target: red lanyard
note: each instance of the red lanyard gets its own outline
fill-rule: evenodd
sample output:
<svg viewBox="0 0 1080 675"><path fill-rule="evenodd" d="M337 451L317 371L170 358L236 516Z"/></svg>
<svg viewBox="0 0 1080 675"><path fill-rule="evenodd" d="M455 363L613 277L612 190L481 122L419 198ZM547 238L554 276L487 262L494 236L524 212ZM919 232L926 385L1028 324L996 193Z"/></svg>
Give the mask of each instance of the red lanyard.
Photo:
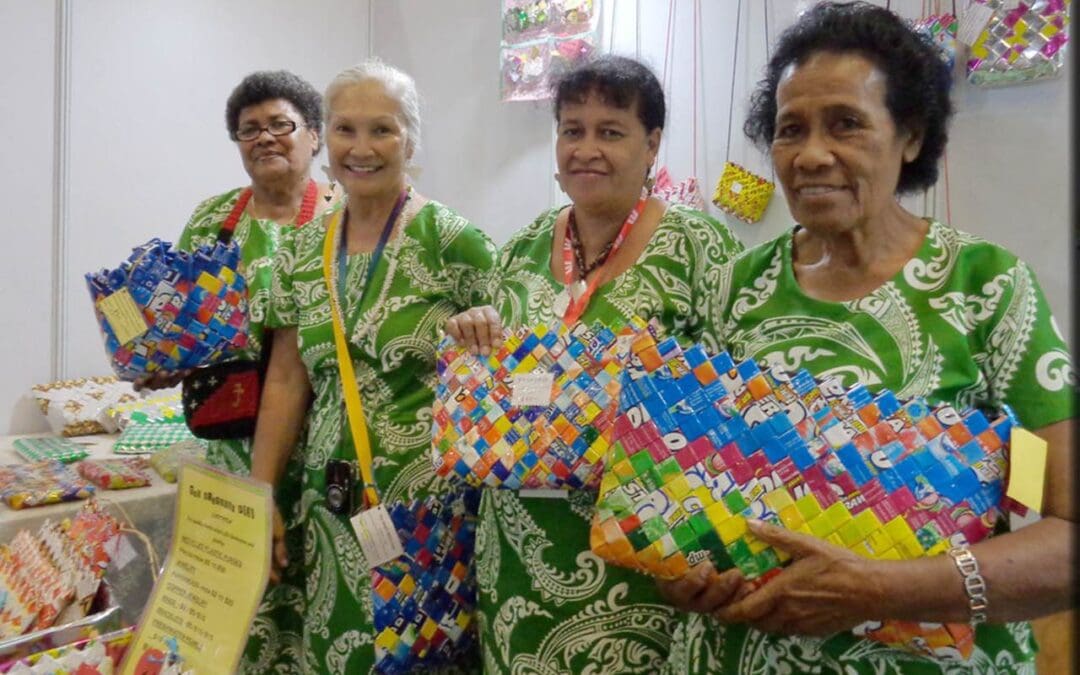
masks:
<svg viewBox="0 0 1080 675"><path fill-rule="evenodd" d="M571 291L575 267L569 225L565 230L563 246L563 280L569 297L566 309L563 316L563 321L568 325L576 322L587 307L592 296L599 284L603 269L615 254L626 238L632 225L638 220L646 205L648 198L648 193L643 190L642 195L632 211L628 215L612 244L606 260L587 285L585 291L575 298Z"/></svg>
<svg viewBox="0 0 1080 675"><path fill-rule="evenodd" d="M251 187L244 189L239 196L233 208L223 223L219 232L219 239L224 242L228 242L231 238L232 234L253 194ZM299 226L311 220L314 214L318 190L317 184L313 179L309 179L302 201L300 210L295 221L295 225Z"/></svg>

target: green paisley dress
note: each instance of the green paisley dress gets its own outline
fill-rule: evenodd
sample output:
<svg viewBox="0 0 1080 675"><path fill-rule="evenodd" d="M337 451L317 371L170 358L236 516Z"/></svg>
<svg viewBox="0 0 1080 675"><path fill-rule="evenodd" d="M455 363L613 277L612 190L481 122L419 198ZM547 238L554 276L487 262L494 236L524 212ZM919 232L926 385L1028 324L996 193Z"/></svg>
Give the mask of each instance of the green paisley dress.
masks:
<svg viewBox="0 0 1080 675"><path fill-rule="evenodd" d="M303 584L299 564L292 564L284 572L282 582L269 588L254 620L240 667L241 672L295 673L300 659L303 607ZM273 258L284 232L293 229L293 225L281 225L272 220L253 218L245 211L236 223L232 240L240 247L243 273L249 289L249 344L240 357L258 360L264 341L264 329L269 305ZM217 242L221 227L232 211L244 189L237 188L208 199L197 206L177 243L177 249L188 251ZM210 464L239 475L249 475L251 462L251 438L208 440L207 460ZM294 508L298 505L299 490L284 490L277 497L284 517L295 524ZM300 531L293 526L287 534L287 544L298 560L302 539ZM294 458L288 463L287 474L294 478L289 484L297 484L301 464ZM321 201L317 208L330 208Z"/></svg>
<svg viewBox="0 0 1080 675"><path fill-rule="evenodd" d="M589 551L589 524L596 495L591 491L570 491L568 497L524 496L512 490L484 490L477 543L478 609L485 672L522 674L617 673L653 673L665 667L672 635L680 623L678 614L660 599L650 578L605 563ZM598 288L581 320L616 325L635 315L658 319L665 332L687 342L705 338L703 314L712 289L718 284L718 264L742 250L742 246L721 222L683 206L671 205L635 266ZM565 286L550 273L554 221L561 209L552 209L516 235L502 248L493 290L495 303L506 326L531 325L552 320L554 302Z"/></svg>
<svg viewBox="0 0 1080 675"><path fill-rule="evenodd" d="M751 358L793 370L805 368L818 377L839 376L847 387L859 381L873 390L886 387L902 398L921 396L963 407L993 408L1008 403L1026 427L1036 429L1072 417L1073 375L1070 355L1030 267L1003 248L933 220L917 254L892 279L861 299L845 302L827 302L807 297L796 282L791 262L793 231L747 252L723 271L709 329L737 359ZM825 639L772 636L741 626L723 627L709 618L694 614L680 627L678 657L685 672L748 674L771 673L1016 673L1034 673L1035 642L1027 622L978 626L975 651L969 663L928 660L844 633Z"/></svg>
<svg viewBox="0 0 1080 675"><path fill-rule="evenodd" d="M418 208L411 199L402 213L399 233L391 238L374 272L370 289L364 289L371 252L349 255L343 309L347 336L373 447L375 480L385 503L422 497L449 489L433 473L430 454L432 405L436 378L434 354L441 330L449 316L484 302L496 248L483 233L444 205L431 201ZM283 237L275 259L268 327L297 327L300 353L314 391L306 438L297 452L302 464L301 497L296 520L305 534L301 558L306 583L302 659L307 673L369 673L375 656L370 570L347 518L330 513L325 504L326 464L331 459L355 460L342 393L327 291L323 280L322 253L329 217L325 216Z"/></svg>

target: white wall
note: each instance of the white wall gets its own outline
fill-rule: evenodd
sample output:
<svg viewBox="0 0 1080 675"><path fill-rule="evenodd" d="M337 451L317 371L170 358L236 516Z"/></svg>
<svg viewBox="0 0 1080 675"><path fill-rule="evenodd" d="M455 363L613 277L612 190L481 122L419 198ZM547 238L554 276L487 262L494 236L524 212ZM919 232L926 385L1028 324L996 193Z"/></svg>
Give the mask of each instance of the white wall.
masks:
<svg viewBox="0 0 1080 675"><path fill-rule="evenodd" d="M51 247L52 227L53 77L56 39L55 7L50 3L0 0L0 63L5 64L0 81L0 148L0 203L4 203L3 232L5 244L10 247L0 278L0 316L4 317L4 330L0 330L0 352L3 356L0 381L0 429L26 430L39 423L40 415L22 395L31 384L49 377L50 365Z"/></svg>
<svg viewBox="0 0 1080 675"><path fill-rule="evenodd" d="M496 0L459 0L448 4L423 0L373 0L374 52L413 74L426 101L424 171L417 184L430 196L446 201L489 232L499 244L546 207L566 201L554 181L552 117L548 103L503 103L499 102L498 45L501 18ZM1067 336L1071 330L1069 213L1070 79L1067 72L1059 79L1002 89L979 90L960 80L954 89L957 108L949 151L949 167L952 225L1006 245L1033 265ZM708 200L727 157L765 175L769 173L767 161L740 132L750 91L762 74L766 58L764 32L766 6L772 41L810 3L804 0L743 0L735 88L734 124L730 154L726 146L737 1L701 0L698 72L697 173ZM669 115L661 157L677 180L692 173L693 1L675 0L672 78L667 84ZM663 71L669 3L661 0L604 0L603 47L627 55L637 54L659 74ZM779 190L761 222L750 226L710 208L713 214L723 218L748 246L766 241L792 224ZM921 196L904 200L911 210L946 219L944 184L926 200ZM918 17L923 1L895 0L891 6L906 17Z"/></svg>

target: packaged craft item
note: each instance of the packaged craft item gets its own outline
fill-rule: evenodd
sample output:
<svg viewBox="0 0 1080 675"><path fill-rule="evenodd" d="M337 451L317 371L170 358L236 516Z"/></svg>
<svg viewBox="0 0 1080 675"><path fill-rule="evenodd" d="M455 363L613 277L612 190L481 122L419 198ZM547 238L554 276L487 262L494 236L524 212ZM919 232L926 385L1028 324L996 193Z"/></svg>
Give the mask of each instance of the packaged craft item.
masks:
<svg viewBox="0 0 1080 675"><path fill-rule="evenodd" d="M657 173L652 190L652 195L669 203L684 205L699 211L704 211L706 207L704 199L701 194L697 178L692 176L678 183L673 181L666 167L661 167Z"/></svg>
<svg viewBox="0 0 1080 675"><path fill-rule="evenodd" d="M775 184L767 179L751 172L738 164L729 161L725 165L724 170L717 184L712 200L715 205L726 212L748 223L755 223L761 219L775 189Z"/></svg>
<svg viewBox="0 0 1080 675"><path fill-rule="evenodd" d="M149 457L149 464L166 482L175 483L178 478L180 465L185 461L204 461L206 456L206 447L199 441L188 440L175 443L164 449L156 452Z"/></svg>
<svg viewBox="0 0 1080 675"><path fill-rule="evenodd" d="M117 454L142 454L156 452L179 442L190 441L202 444L205 448L205 441L195 437L184 423L182 418L178 419L174 418L166 422L151 422L132 424L126 427L120 434L113 446L113 452Z"/></svg>
<svg viewBox="0 0 1080 675"><path fill-rule="evenodd" d="M89 498L93 494L94 488L79 476L74 470L57 460L46 460L29 464L0 466L0 497L10 508L17 509Z"/></svg>
<svg viewBox="0 0 1080 675"><path fill-rule="evenodd" d="M719 571L737 567L745 577L766 582L786 564L788 555L751 536L745 521L750 517L821 538L864 556L882 559L902 559L941 554L958 543L974 543L989 535L1001 519L1009 440L1016 422L1008 410L992 419L977 410L958 411L948 406L931 407L921 400L901 402L887 389L872 396L862 385L845 391L835 379L818 382L804 369L790 376L779 369L761 370L752 360L736 364L726 352L710 357L699 344L683 352L673 340L656 343L649 334L640 334L632 347L631 367L625 372L613 446L607 456L591 537L592 551L608 561L662 577L679 578L695 564L709 559ZM968 624L923 624L887 621L859 627L856 634L941 658L965 658L973 649L973 630Z"/></svg>
<svg viewBox="0 0 1080 675"><path fill-rule="evenodd" d="M29 437L15 439L12 443L17 454L28 462L37 462L47 460L56 460L68 464L87 458L89 454L85 447L63 437Z"/></svg>
<svg viewBox="0 0 1080 675"><path fill-rule="evenodd" d="M553 77L594 53L597 46L598 8L593 0L503 0L502 39L500 45L501 94L504 101L539 100L550 98Z"/></svg>
<svg viewBox="0 0 1080 675"><path fill-rule="evenodd" d="M499 350L487 358L474 356L447 337L440 346L437 357L439 380L433 410L433 463L439 476L454 476L470 484L511 488L576 488L594 486L599 481L600 461L611 442L611 425L617 410L620 378L630 337L646 325L638 318L617 334L606 327L575 324L571 329L560 322L518 329L507 336Z"/></svg>
<svg viewBox="0 0 1080 675"><path fill-rule="evenodd" d="M150 485L151 480L146 471L148 464L147 459L140 457L120 458L87 460L80 462L77 466L80 475L99 488L110 490L133 488Z"/></svg>
<svg viewBox="0 0 1080 675"><path fill-rule="evenodd" d="M248 344L247 285L239 269L241 260L239 247L233 243L207 246L190 253L171 249L169 243L154 239L136 249L118 268L85 275L112 368L121 379L130 380L159 371L169 372L211 364L226 360Z"/></svg>
<svg viewBox="0 0 1080 675"><path fill-rule="evenodd" d="M124 430L129 424L184 422L184 415L179 387L164 392L160 391L133 401L112 406L104 410L98 419L109 434Z"/></svg>
<svg viewBox="0 0 1080 675"><path fill-rule="evenodd" d="M108 432L99 419L103 411L114 406L136 401L139 397L130 384L110 376L85 378L57 381L32 387L32 393L54 433L66 436L75 436L104 433Z"/></svg>

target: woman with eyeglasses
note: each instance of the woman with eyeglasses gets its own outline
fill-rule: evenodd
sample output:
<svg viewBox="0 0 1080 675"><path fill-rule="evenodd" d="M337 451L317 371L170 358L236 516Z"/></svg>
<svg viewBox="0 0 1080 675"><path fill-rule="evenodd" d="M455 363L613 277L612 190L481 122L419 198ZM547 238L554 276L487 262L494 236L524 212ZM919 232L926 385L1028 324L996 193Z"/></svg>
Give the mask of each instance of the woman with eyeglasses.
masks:
<svg viewBox="0 0 1080 675"><path fill-rule="evenodd" d="M332 187L312 180L309 170L322 142L322 96L310 83L287 71L259 71L246 76L232 92L226 103L226 123L229 135L236 144L251 183L207 199L195 209L176 246L187 251L216 242L224 229L233 229L231 238L241 249L243 273L249 289L249 345L240 357L258 361L270 341L263 328L269 303L272 261L283 231L303 225L339 201ZM281 583L269 588L255 620L241 667L242 672L299 672L304 590L298 563L282 571ZM231 438L208 441L207 460L214 465L245 476L251 469L251 438ZM299 500L297 487L302 466L291 460L287 472L297 480L286 480L274 496L289 529L285 542L299 563L303 535L291 526ZM136 382L136 388L172 388L192 371L153 375Z"/></svg>

